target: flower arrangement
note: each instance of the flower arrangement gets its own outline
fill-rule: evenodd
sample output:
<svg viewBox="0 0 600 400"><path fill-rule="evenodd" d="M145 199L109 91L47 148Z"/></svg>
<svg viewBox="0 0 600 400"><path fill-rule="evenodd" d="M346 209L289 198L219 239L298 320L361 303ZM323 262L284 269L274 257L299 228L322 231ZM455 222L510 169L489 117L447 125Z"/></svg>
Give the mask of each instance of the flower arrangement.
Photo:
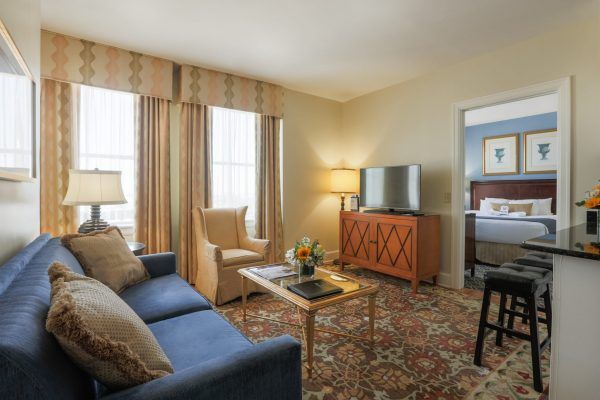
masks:
<svg viewBox="0 0 600 400"><path fill-rule="evenodd" d="M600 209L600 184L593 186L591 191L586 192L586 197L582 200L575 203L578 206L583 206L589 209Z"/></svg>
<svg viewBox="0 0 600 400"><path fill-rule="evenodd" d="M311 241L306 235L303 239L295 244L294 248L290 249L286 252L286 261L293 265L297 266L300 270L300 273L304 275L313 275L315 266L323 265L325 251L319 243L318 240Z"/></svg>
<svg viewBox="0 0 600 400"><path fill-rule="evenodd" d="M583 251L587 253L594 254L600 254L600 242L596 242L584 243L578 242L574 245Z"/></svg>

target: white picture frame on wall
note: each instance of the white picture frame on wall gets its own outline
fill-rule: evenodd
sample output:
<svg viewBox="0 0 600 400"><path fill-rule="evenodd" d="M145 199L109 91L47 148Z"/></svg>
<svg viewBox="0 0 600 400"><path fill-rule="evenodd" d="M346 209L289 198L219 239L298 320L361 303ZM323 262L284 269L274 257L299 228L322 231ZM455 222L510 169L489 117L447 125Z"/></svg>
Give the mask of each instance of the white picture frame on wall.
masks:
<svg viewBox="0 0 600 400"><path fill-rule="evenodd" d="M556 174L558 166L558 159L560 155L558 136L558 131L555 129L548 129L546 130L541 130L524 132L524 174Z"/></svg>
<svg viewBox="0 0 600 400"><path fill-rule="evenodd" d="M482 139L482 175L486 176L501 175L515 175L519 174L519 160L520 156L519 149L519 133L508 134L486 137Z"/></svg>

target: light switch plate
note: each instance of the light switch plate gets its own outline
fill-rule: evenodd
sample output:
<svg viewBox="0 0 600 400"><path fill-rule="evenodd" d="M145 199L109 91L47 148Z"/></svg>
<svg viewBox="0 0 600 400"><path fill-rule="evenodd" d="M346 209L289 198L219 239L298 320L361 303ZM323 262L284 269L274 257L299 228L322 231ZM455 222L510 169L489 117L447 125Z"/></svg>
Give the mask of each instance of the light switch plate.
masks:
<svg viewBox="0 0 600 400"><path fill-rule="evenodd" d="M451 203L451 192L444 192L443 197L443 202L446 203Z"/></svg>

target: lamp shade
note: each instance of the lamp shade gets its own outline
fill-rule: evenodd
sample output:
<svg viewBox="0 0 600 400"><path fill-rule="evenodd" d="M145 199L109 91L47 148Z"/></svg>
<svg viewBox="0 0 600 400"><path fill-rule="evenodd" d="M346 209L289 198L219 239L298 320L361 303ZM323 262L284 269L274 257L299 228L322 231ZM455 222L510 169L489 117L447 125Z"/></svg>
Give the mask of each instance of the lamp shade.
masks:
<svg viewBox="0 0 600 400"><path fill-rule="evenodd" d="M122 189L121 178L121 171L83 170L75 170L71 169L69 172L69 182L67 192L63 202L64 205L74 206L83 205L101 205L122 204L127 202Z"/></svg>
<svg viewBox="0 0 600 400"><path fill-rule="evenodd" d="M357 193L357 171L353 169L345 169L341 168L339 169L332 169L331 174L331 193Z"/></svg>

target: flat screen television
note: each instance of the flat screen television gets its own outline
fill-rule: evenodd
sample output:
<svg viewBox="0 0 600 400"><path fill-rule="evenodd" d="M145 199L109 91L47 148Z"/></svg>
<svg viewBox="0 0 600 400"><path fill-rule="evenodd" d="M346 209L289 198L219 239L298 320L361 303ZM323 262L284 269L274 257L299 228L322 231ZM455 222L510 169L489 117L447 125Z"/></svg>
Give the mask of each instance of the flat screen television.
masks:
<svg viewBox="0 0 600 400"><path fill-rule="evenodd" d="M364 168L360 170L360 207L379 208L385 208L390 210L409 211L420 211L421 164L385 167Z"/></svg>

